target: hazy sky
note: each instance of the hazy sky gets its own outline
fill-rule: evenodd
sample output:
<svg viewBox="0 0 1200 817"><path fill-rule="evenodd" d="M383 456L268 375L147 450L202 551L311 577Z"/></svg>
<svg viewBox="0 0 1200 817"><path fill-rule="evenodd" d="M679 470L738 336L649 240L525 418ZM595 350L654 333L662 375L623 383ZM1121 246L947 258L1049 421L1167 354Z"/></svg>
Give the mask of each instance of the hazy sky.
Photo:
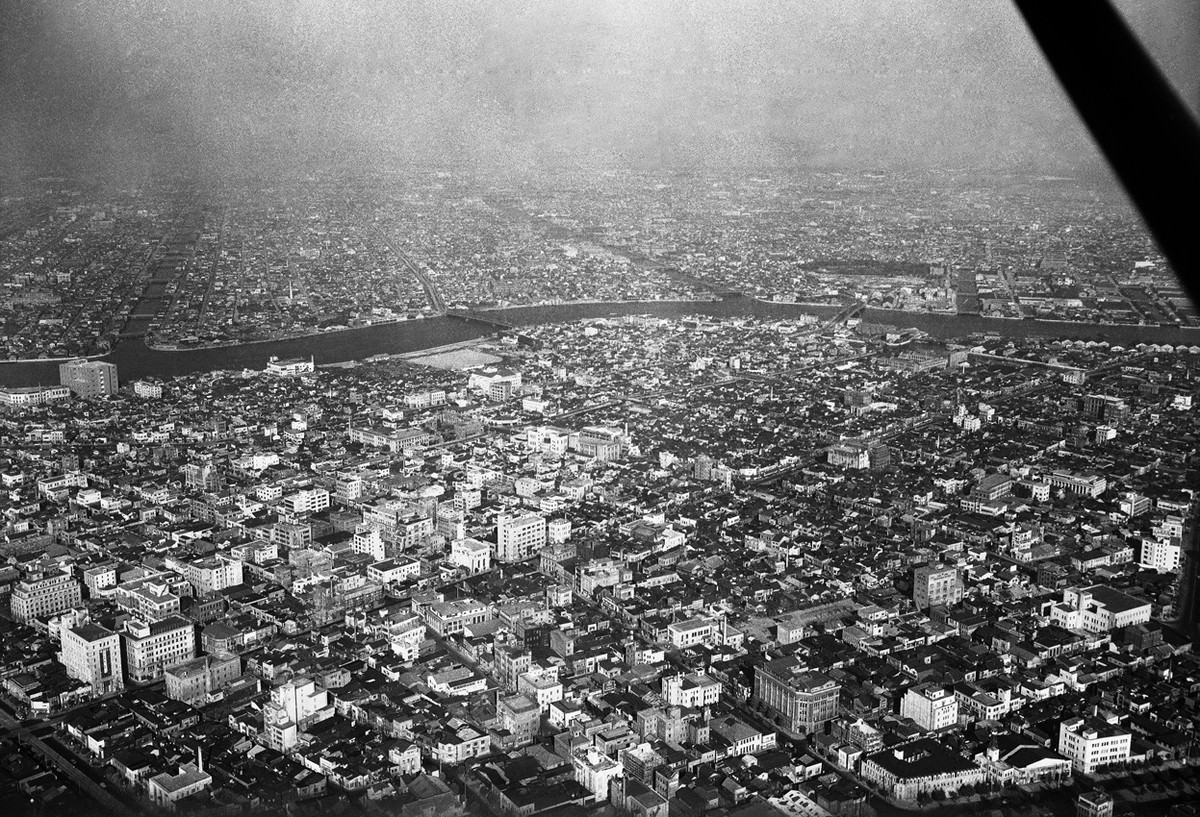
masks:
<svg viewBox="0 0 1200 817"><path fill-rule="evenodd" d="M6 169L100 173L116 179L172 168L232 174L294 163L349 161L387 166L428 159L506 166L770 163L781 161L866 167L909 165L1057 168L1096 163L1096 151L1008 0L686 0L552 0L517 2L490 0L0 0L0 161ZM1194 47L1200 5L1188 0L1121 0L1124 8L1191 104L1197 105L1200 74Z"/></svg>

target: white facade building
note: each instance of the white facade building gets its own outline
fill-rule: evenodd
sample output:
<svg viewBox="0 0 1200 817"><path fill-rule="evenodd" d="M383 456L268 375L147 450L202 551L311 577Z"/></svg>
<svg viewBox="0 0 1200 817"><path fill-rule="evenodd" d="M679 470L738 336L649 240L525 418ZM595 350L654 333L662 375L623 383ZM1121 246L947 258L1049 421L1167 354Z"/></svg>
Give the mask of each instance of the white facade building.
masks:
<svg viewBox="0 0 1200 817"><path fill-rule="evenodd" d="M130 680L137 682L148 682L162 677L165 669L193 658L196 654L196 639L193 621L177 616L171 616L158 621L147 622L135 620L128 621L122 635L125 661Z"/></svg>
<svg viewBox="0 0 1200 817"><path fill-rule="evenodd" d="M122 689L124 685L122 668L120 639L118 634L95 624L88 623L77 627L67 628L62 631L60 659L70 677L89 683L95 695L102 695Z"/></svg>
<svg viewBox="0 0 1200 817"><path fill-rule="evenodd" d="M37 578L30 577L19 582L11 595L10 608L13 619L19 623L26 623L67 610L79 604L83 598L80 584L68 574L63 573Z"/></svg>
<svg viewBox="0 0 1200 817"><path fill-rule="evenodd" d="M491 568L491 547L488 543L469 537L453 541L451 545L450 562L455 565L465 568L469 573L474 574L485 572Z"/></svg>
<svg viewBox="0 0 1200 817"><path fill-rule="evenodd" d="M499 562L519 562L532 557L546 544L547 526L545 517L535 514L528 514L517 518L507 514L501 514L497 519L497 540L496 557Z"/></svg>
<svg viewBox="0 0 1200 817"><path fill-rule="evenodd" d="M1090 774L1100 767L1125 762L1129 759L1132 737L1131 733L1100 720L1077 717L1061 722L1059 731L1058 752L1072 761L1073 771Z"/></svg>
<svg viewBox="0 0 1200 817"><path fill-rule="evenodd" d="M953 691L934 684L924 684L908 689L902 700L900 712L902 717L910 718L924 731L937 731L955 726L958 718L958 701Z"/></svg>

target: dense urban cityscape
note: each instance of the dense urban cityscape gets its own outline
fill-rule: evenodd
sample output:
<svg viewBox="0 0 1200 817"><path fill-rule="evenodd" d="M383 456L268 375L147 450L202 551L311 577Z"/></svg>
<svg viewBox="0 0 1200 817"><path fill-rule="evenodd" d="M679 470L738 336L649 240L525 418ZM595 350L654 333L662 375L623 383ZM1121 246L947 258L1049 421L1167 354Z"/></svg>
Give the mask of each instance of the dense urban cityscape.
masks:
<svg viewBox="0 0 1200 817"><path fill-rule="evenodd" d="M81 359L60 364L61 386L4 389L5 568L0 579L7 605L2 701L8 785L55 809L84 801L112 811L404 814L867 815L916 810L1105 814L1168 808L1195 799L1197 660L1193 654L1196 411L1200 347L978 336L938 342L915 330L863 322L844 311L829 320L629 316L528 327L439 350L317 369L309 359L272 359L266 368L122 383L113 364Z"/></svg>
<svg viewBox="0 0 1200 817"><path fill-rule="evenodd" d="M1042 176L998 180L965 173L863 173L775 171L745 178L705 172L542 177L536 183L504 184L461 171L352 180L329 175L206 194L187 189L88 189L64 179L39 178L2 198L0 253L4 357L13 360L103 354L124 338L144 338L156 349L194 348L326 332L466 310L558 303L711 299L733 291L772 302L866 306L917 312L1126 325L1198 326L1197 313L1127 203L1110 192L1104 197L1076 179Z"/></svg>
<svg viewBox="0 0 1200 817"><path fill-rule="evenodd" d="M1023 0L846 3L841 0L535 0L206 0L202 3L11 0L0 21L0 809L4 817L958 817L1200 817L1200 334L1190 234L1199 169L1179 148L1200 143L1200 63L1186 34L1200 7L1180 0L1098 2L1071 11Z"/></svg>

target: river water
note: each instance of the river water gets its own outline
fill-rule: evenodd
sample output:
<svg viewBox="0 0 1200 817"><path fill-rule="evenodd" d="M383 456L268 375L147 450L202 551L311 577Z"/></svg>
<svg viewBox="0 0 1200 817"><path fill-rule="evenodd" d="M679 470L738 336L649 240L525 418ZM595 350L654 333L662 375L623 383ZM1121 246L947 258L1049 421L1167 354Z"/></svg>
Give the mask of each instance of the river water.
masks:
<svg viewBox="0 0 1200 817"><path fill-rule="evenodd" d="M123 339L105 359L117 365L121 382L150 377L166 379L185 374L223 369L262 369L270 357L312 357L317 364L359 360L373 355L411 352L485 336L493 331L492 327L451 317L434 317L277 341L204 349L164 351L151 350L139 339ZM869 309L861 316L865 322L891 324L904 328L914 327L940 338L961 337L980 332L1014 338L1033 336L1104 340L1126 346L1142 343L1200 344L1200 329L1156 326L1100 325L1066 322L998 319L967 315L928 314ZM742 296L717 301L673 302L586 303L508 308L491 312L498 319L521 326L617 315L646 314L665 316L704 314L719 317L793 318L805 313L827 317L836 313L839 308L764 302ZM7 387L58 384L58 363L38 362L0 363L0 384Z"/></svg>

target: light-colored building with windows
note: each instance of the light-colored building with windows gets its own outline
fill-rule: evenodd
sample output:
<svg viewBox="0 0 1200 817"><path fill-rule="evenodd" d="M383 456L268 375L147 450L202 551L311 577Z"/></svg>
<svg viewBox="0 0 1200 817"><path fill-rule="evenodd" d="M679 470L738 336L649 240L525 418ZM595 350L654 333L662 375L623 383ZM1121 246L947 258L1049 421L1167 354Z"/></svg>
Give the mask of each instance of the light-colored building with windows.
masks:
<svg viewBox="0 0 1200 817"><path fill-rule="evenodd" d="M147 797L156 805L172 812L179 801L203 791L212 785L212 776L199 765L192 763L185 763L151 777L147 780Z"/></svg>
<svg viewBox="0 0 1200 817"><path fill-rule="evenodd" d="M911 718L922 730L934 732L953 727L957 724L958 714L958 701L954 692L936 684L923 684L908 689L902 699L900 713L902 717Z"/></svg>
<svg viewBox="0 0 1200 817"><path fill-rule="evenodd" d="M1151 615L1151 603L1103 585L1094 585L1086 588L1068 588L1063 591L1063 601L1051 607L1051 621L1068 629L1080 629L1090 632L1105 632L1124 627L1148 622Z"/></svg>
<svg viewBox="0 0 1200 817"><path fill-rule="evenodd" d="M1070 760L1074 771L1090 775L1099 768L1129 761L1132 740L1131 732L1102 720L1091 718L1075 717L1062 722L1059 729L1058 752Z"/></svg>
<svg viewBox="0 0 1200 817"><path fill-rule="evenodd" d="M940 567L932 565L921 565L914 570L913 583L913 602L920 610L935 606L953 606L962 601L964 590L961 571L957 567L951 566Z"/></svg>
<svg viewBox="0 0 1200 817"><path fill-rule="evenodd" d="M755 698L784 719L786 727L794 731L811 732L836 717L841 687L839 683L823 673L808 670L792 656L764 663L755 668Z"/></svg>
<svg viewBox="0 0 1200 817"><path fill-rule="evenodd" d="M161 620L149 622L134 620L127 622L125 630L122 634L126 667L131 681L141 683L152 681L162 677L166 668L194 658L196 654L196 643L195 626L193 622L179 616L171 616Z"/></svg>
<svg viewBox="0 0 1200 817"><path fill-rule="evenodd" d="M497 538L496 557L498 561L507 563L523 561L535 555L546 543L547 527L546 518L535 513L517 517L502 513L497 519Z"/></svg>
<svg viewBox="0 0 1200 817"><path fill-rule="evenodd" d="M477 600L467 598L431 604L425 612L425 622L439 636L446 636L461 632L469 625L482 623L493 617L488 606Z"/></svg>
<svg viewBox="0 0 1200 817"><path fill-rule="evenodd" d="M470 573L475 574L485 572L491 568L491 547L488 543L471 537L454 540L451 544L450 563L462 567Z"/></svg>
<svg viewBox="0 0 1200 817"><path fill-rule="evenodd" d="M698 708L715 704L720 698L721 686L719 682L702 672L697 673L679 674L663 678L662 683L663 697L668 705Z"/></svg>
<svg viewBox="0 0 1200 817"><path fill-rule="evenodd" d="M102 695L123 689L124 683L122 667L120 637L114 632L95 624L88 623L80 626L63 629L61 636L61 650L59 657L69 677L91 684L94 695Z"/></svg>
<svg viewBox="0 0 1200 817"><path fill-rule="evenodd" d="M42 618L62 612L80 604L82 597L82 590L79 582L67 574L62 573L44 576L31 576L19 582L11 594L10 608L13 619L19 623L29 623L38 618Z"/></svg>
<svg viewBox="0 0 1200 817"><path fill-rule="evenodd" d="M81 358L59 364L60 385L67 387L72 392L81 396L107 396L116 394L118 390L118 378L116 365L100 361L91 361Z"/></svg>
<svg viewBox="0 0 1200 817"><path fill-rule="evenodd" d="M624 775L624 766L594 747L581 747L572 754L572 764L574 771L574 779L591 793L592 802L606 802L609 798L612 781Z"/></svg>

